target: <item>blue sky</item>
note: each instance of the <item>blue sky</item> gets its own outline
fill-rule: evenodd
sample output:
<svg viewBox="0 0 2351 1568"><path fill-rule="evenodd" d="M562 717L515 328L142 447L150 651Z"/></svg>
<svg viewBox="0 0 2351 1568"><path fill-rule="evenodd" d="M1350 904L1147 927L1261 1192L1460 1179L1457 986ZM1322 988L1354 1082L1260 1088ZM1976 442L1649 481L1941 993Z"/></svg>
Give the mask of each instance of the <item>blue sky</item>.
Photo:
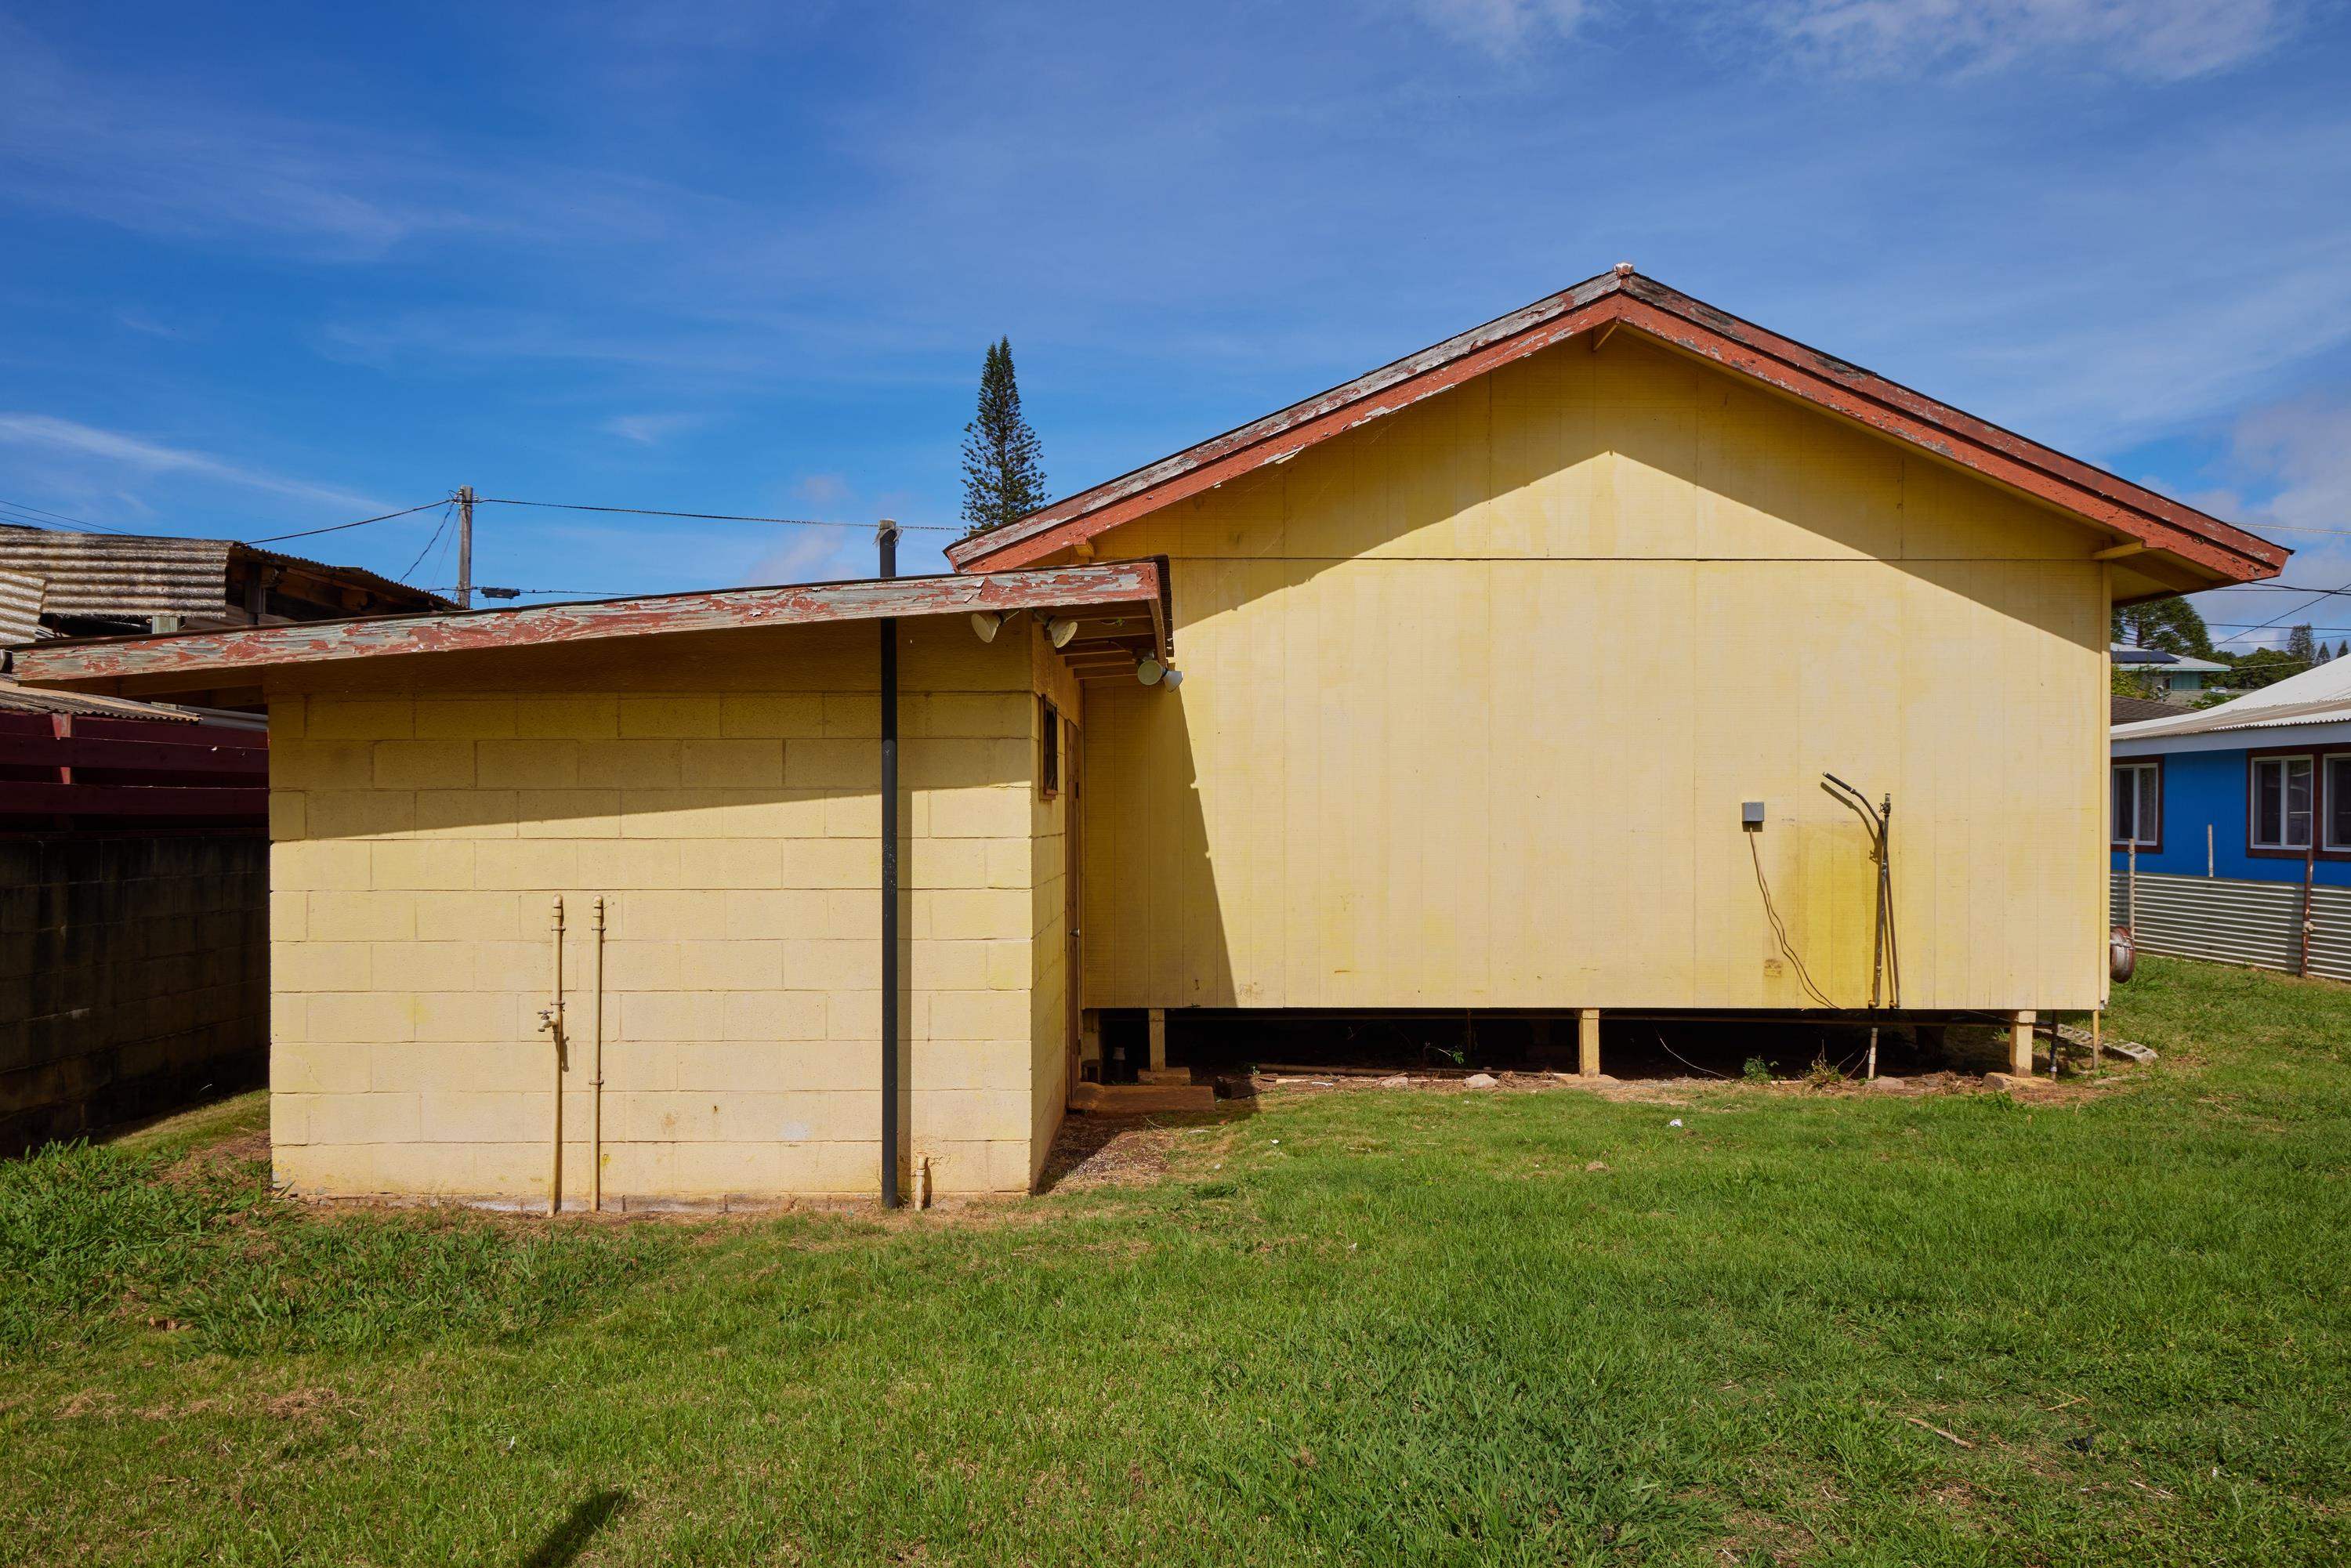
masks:
<svg viewBox="0 0 2351 1568"><path fill-rule="evenodd" d="M121 528L254 538L422 502L469 482L485 495L841 519L953 523L959 441L986 343L1008 333L1055 494L1081 487L1627 259L1666 282L2295 545L2291 582L2351 583L2351 28L2341 7L2282 0L1374 0L1353 5L406 5L0 4L0 500ZM862 574L872 557L863 533L484 509L478 577L527 588L641 591ZM445 584L430 514L287 547ZM2249 591L2203 600L2216 622L2260 622L2294 601ZM908 568L936 567L937 534L914 536ZM2351 604L2310 618L2351 636Z"/></svg>

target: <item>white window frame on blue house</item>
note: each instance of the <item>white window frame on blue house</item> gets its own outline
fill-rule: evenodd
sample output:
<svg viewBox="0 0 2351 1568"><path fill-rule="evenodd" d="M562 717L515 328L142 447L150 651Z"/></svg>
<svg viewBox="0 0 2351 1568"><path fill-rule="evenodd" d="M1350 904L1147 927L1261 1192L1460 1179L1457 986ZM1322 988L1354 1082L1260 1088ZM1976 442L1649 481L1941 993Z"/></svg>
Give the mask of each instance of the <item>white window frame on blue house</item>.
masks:
<svg viewBox="0 0 2351 1568"><path fill-rule="evenodd" d="M2113 764L2113 785L2110 794L2110 846L2124 850L2134 845L2142 850L2159 851L2161 842L2161 763L2159 758L2121 760ZM2124 831L2124 802L2126 795L2129 801L2129 832Z"/></svg>
<svg viewBox="0 0 2351 1568"><path fill-rule="evenodd" d="M2256 755L2249 759L2247 826L2249 851L2276 852L2307 852L2312 847L2312 835L2319 814L2317 756L2313 752ZM2264 807L2275 807L2277 831L2273 837L2264 833ZM2303 777L2303 802L2298 813L2294 803L2294 776L2298 770ZM2298 814L2303 825L2297 837L2294 824Z"/></svg>

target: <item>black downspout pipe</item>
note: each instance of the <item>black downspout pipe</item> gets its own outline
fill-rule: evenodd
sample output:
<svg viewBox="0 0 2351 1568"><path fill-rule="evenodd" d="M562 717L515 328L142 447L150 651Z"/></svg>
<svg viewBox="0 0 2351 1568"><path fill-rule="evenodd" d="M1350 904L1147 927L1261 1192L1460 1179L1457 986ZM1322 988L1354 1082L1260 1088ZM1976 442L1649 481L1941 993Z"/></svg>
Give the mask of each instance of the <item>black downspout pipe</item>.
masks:
<svg viewBox="0 0 2351 1568"><path fill-rule="evenodd" d="M899 1032L898 694L896 619L884 617L880 622L881 988L881 1203L886 1209L899 1205ZM898 526L891 519L882 519L877 529L880 579L894 579Z"/></svg>

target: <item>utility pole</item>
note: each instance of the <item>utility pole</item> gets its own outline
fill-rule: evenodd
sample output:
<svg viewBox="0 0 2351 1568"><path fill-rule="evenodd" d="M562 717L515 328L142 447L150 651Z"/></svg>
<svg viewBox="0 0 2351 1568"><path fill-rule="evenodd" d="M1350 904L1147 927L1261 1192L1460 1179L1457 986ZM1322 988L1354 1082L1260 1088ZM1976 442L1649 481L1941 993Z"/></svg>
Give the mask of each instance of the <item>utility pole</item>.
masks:
<svg viewBox="0 0 2351 1568"><path fill-rule="evenodd" d="M456 595L460 609L471 610L473 604L473 582L472 565L474 528L475 489L470 486L459 487L455 497L459 508L459 529Z"/></svg>

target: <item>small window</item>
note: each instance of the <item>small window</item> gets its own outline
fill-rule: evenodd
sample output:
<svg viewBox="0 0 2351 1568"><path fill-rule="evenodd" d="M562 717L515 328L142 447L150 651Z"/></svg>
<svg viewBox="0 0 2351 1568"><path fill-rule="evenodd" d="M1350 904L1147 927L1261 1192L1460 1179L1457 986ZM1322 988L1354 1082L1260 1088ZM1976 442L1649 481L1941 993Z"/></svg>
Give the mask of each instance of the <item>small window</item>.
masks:
<svg viewBox="0 0 2351 1568"><path fill-rule="evenodd" d="M2351 754L2335 754L2325 758L2325 798L2326 810L2326 828L2325 847L2330 851L2351 852Z"/></svg>
<svg viewBox="0 0 2351 1568"><path fill-rule="evenodd" d="M2251 846L2259 850L2305 850L2310 847L2313 812L2314 765L2310 757L2257 758L2252 764Z"/></svg>
<svg viewBox="0 0 2351 1568"><path fill-rule="evenodd" d="M1040 695L1039 700L1040 723L1040 790L1042 795L1050 799L1059 792L1060 716L1050 700Z"/></svg>
<svg viewBox="0 0 2351 1568"><path fill-rule="evenodd" d="M2119 764L2113 768L2113 819L2111 842L2117 847L2135 845L2153 849L2160 843L2160 765L2153 761Z"/></svg>

